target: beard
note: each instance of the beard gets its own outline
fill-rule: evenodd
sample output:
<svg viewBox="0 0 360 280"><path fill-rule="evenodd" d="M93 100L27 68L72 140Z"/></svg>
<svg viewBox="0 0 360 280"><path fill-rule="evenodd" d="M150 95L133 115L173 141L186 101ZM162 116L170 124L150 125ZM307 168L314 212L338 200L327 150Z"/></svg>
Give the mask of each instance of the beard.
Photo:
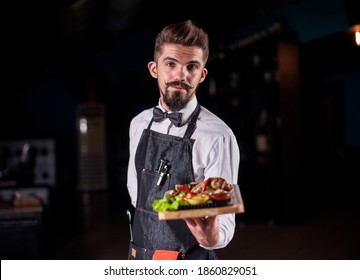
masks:
<svg viewBox="0 0 360 280"><path fill-rule="evenodd" d="M171 111L179 111L184 108L193 96L195 94L196 90L197 89L193 90L194 87L190 85L176 81L172 82L166 83L166 87L164 92L162 92L163 101ZM167 89L172 85L182 85L183 89L187 92L185 94L178 90L176 90L172 92Z"/></svg>
<svg viewBox="0 0 360 280"><path fill-rule="evenodd" d="M179 111L185 107L195 93L195 91L192 92L186 91L186 94L182 93L182 92L177 90L173 92L171 92L167 89L164 90L166 91L162 93L164 103L165 103L170 110L171 111L176 112L174 111Z"/></svg>

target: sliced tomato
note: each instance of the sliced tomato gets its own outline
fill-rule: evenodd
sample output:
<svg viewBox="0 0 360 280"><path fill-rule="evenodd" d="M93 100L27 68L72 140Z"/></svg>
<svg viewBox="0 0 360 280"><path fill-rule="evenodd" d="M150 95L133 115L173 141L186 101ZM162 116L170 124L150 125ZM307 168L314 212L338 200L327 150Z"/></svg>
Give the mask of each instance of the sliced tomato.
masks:
<svg viewBox="0 0 360 280"><path fill-rule="evenodd" d="M183 195L182 197L182 201L186 201L187 200L197 194L195 193L194 193L190 191L189 192Z"/></svg>

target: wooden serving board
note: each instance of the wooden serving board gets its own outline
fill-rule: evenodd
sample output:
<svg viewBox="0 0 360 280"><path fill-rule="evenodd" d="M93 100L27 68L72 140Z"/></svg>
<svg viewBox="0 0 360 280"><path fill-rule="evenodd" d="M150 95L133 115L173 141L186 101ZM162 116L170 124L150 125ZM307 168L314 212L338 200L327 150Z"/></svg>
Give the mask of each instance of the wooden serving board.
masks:
<svg viewBox="0 0 360 280"><path fill-rule="evenodd" d="M190 209L184 210L170 211L158 212L158 216L159 220L174 220L188 218L198 218L208 216L213 216L222 214L235 213L243 213L245 210L239 187L238 185L233 185L234 188L232 192L231 191L233 204L225 206L219 207L208 208Z"/></svg>

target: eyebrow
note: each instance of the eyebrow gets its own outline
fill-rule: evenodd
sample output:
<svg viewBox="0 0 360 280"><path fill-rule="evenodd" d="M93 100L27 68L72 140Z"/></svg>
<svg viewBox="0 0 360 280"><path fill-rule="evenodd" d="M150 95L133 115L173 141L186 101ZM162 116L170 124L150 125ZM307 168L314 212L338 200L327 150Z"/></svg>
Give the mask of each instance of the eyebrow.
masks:
<svg viewBox="0 0 360 280"><path fill-rule="evenodd" d="M169 57L164 57L162 61L166 61L168 60L176 62L178 62L178 60L172 57L171 57L167 56ZM186 63L189 64L196 64L200 65L201 63L197 60L192 60Z"/></svg>

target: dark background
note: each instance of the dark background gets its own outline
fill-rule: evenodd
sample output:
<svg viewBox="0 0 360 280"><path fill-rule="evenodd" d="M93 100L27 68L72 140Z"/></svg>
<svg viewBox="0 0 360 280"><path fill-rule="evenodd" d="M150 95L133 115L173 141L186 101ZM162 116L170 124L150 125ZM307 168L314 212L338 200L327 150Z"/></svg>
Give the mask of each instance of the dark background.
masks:
<svg viewBox="0 0 360 280"><path fill-rule="evenodd" d="M205 1L183 1L176 3L165 1L96 1L21 1L6 3L2 53L3 69L3 83L0 106L1 133L0 142L49 139L56 142L56 184L44 187L49 196L44 210L44 241L47 245L44 253L35 257L52 258L56 249L51 246L60 235L72 236L65 228L79 228L94 217L86 214L86 207L108 207L110 215L123 217L129 203L126 187L126 172L128 156L128 130L130 119L143 109L153 106L158 100L156 82L148 75L147 62L152 59L154 38L164 25L182 20L191 19L209 33L211 55L208 63L209 75L199 89L198 98L202 104L225 120L237 136L241 151L239 181L247 212L237 217L239 223L269 222L281 225L303 224L334 200L342 207L357 213L359 189L357 177L360 141L359 48L354 42L354 26L359 23L359 5L350 1L331 0L301 1L262 0L233 2L226 0L213 3ZM89 102L103 103L105 110L106 166L107 188L84 190L79 185L78 107ZM18 180L17 191L36 187L30 174L24 181ZM7 152L1 152L0 168L8 167ZM262 151L256 144L257 139L266 139L267 147ZM21 172L12 176L18 179L25 175ZM106 196L105 201L100 199L96 196Z"/></svg>

